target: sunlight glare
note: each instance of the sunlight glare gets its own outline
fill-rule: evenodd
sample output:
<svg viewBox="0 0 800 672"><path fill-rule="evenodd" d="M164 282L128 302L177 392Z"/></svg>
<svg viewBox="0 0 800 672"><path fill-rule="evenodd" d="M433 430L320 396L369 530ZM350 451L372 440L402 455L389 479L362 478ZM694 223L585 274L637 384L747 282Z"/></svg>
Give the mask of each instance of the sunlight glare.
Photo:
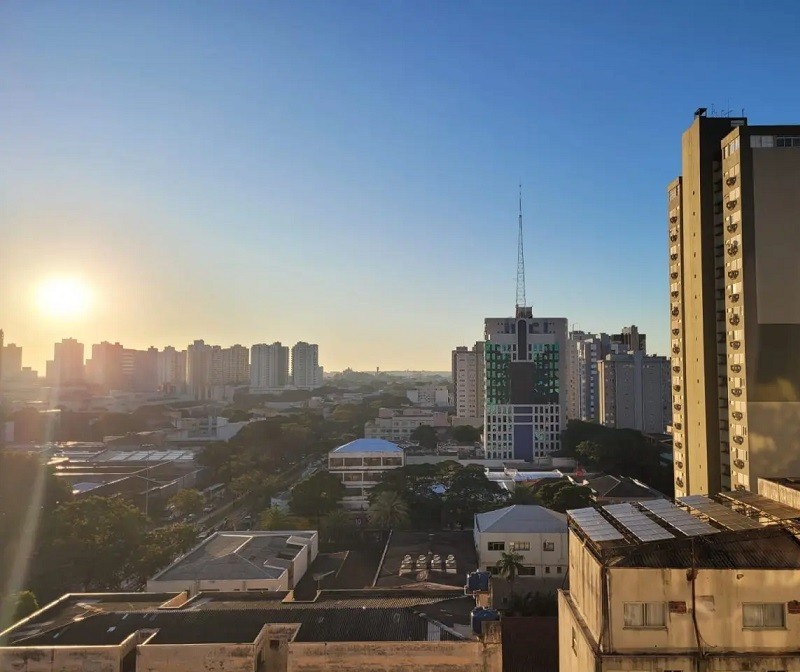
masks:
<svg viewBox="0 0 800 672"><path fill-rule="evenodd" d="M55 278L42 283L37 290L37 302L40 310L45 314L51 317L68 318L79 317L87 312L91 303L91 293L87 285L79 280L72 278Z"/></svg>

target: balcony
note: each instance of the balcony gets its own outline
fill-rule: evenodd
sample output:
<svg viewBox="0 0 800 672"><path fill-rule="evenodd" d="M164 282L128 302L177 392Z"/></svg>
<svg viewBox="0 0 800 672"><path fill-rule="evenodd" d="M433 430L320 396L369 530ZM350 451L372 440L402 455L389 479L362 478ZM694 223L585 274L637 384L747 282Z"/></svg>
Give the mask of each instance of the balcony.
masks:
<svg viewBox="0 0 800 672"><path fill-rule="evenodd" d="M728 224L726 228L728 232L732 233L734 232L738 229L738 225L736 222L732 222Z"/></svg>
<svg viewBox="0 0 800 672"><path fill-rule="evenodd" d="M734 279L738 278L739 274L739 270L732 270L727 273L729 279Z"/></svg>
<svg viewBox="0 0 800 672"><path fill-rule="evenodd" d="M731 256L735 256L739 251L739 247L737 243L732 243L727 246L727 251L730 257Z"/></svg>
<svg viewBox="0 0 800 672"><path fill-rule="evenodd" d="M731 388L731 392L734 396L739 397L741 396L743 392L741 388Z"/></svg>
<svg viewBox="0 0 800 672"><path fill-rule="evenodd" d="M743 417L743 413L739 411L736 411L732 412L732 417L737 421L742 419Z"/></svg>
<svg viewBox="0 0 800 672"><path fill-rule="evenodd" d="M739 373L743 367L739 364L732 364L730 367L731 371L735 373Z"/></svg>
<svg viewBox="0 0 800 672"><path fill-rule="evenodd" d="M735 340L730 342L729 344L732 349L738 350L741 346L741 342L737 340Z"/></svg>
<svg viewBox="0 0 800 672"><path fill-rule="evenodd" d="M677 216L671 216L669 219L670 223L674 224L675 223L677 222L678 218Z"/></svg>
<svg viewBox="0 0 800 672"><path fill-rule="evenodd" d="M734 209L737 206L738 202L736 199L729 201L726 204L726 208L730 210Z"/></svg>
<svg viewBox="0 0 800 672"><path fill-rule="evenodd" d="M733 437L733 441L738 445L742 445L744 442L744 437L742 436L737 435Z"/></svg>
<svg viewBox="0 0 800 672"><path fill-rule="evenodd" d="M738 302L740 298L740 294L738 293L731 293L728 298L732 303L736 303Z"/></svg>

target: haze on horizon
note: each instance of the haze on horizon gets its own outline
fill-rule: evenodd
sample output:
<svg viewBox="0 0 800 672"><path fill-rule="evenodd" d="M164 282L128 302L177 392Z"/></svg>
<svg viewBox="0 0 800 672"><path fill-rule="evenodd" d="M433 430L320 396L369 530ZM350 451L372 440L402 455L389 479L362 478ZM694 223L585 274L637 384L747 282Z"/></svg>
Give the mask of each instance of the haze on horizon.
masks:
<svg viewBox="0 0 800 672"><path fill-rule="evenodd" d="M648 336L649 350L665 354L667 335L665 184L680 172L680 136L698 106L745 113L754 123L795 122L800 93L792 84L800 65L795 33L800 11L795 3L706 2L685 10L635 2L597 4L588 0L564 3L276 2L3 3L0 8L0 323L8 341L23 345L23 363L43 371L54 341L73 336L87 345L108 339L133 347L185 345L198 337L215 344L310 341L318 343L325 368L448 370L451 349L482 338L483 317L508 315L514 309L517 185L524 184L528 301L538 315L565 316L580 329L611 332L635 322ZM52 278L71 278L84 284L90 297L70 310L42 309L41 287Z"/></svg>

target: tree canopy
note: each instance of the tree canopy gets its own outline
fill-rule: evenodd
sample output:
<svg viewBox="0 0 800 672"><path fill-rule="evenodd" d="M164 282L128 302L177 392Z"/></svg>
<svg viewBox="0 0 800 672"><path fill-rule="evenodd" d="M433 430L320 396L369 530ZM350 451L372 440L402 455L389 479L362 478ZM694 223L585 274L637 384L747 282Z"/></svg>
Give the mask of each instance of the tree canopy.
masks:
<svg viewBox="0 0 800 672"><path fill-rule="evenodd" d="M204 502L203 496L197 489L188 488L180 491L170 499L169 504L174 507L176 511L182 515L197 514L202 511Z"/></svg>
<svg viewBox="0 0 800 672"><path fill-rule="evenodd" d="M390 491L384 491L377 496L371 504L369 508L369 516L370 526L387 530L406 527L410 521L408 505L396 492Z"/></svg>
<svg viewBox="0 0 800 672"><path fill-rule="evenodd" d="M438 445L438 438L436 430L431 425L420 425L411 432L410 439L417 442L422 447L428 450L435 450Z"/></svg>
<svg viewBox="0 0 800 672"><path fill-rule="evenodd" d="M318 520L323 516L338 508L340 503L346 492L345 487L337 476L326 471L321 471L294 486L292 490L289 505L292 512L299 515Z"/></svg>

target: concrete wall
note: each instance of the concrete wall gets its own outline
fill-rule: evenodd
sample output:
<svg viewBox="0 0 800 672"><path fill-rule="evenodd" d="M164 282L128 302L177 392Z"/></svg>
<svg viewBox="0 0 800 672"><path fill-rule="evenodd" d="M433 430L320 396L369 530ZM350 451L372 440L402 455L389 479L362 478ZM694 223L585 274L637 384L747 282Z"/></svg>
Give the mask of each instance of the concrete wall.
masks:
<svg viewBox="0 0 800 672"><path fill-rule="evenodd" d="M0 671L5 672L120 672L124 651L122 647L114 646L105 646L85 647L16 647L0 650Z"/></svg>
<svg viewBox="0 0 800 672"><path fill-rule="evenodd" d="M603 591L601 566L591 553L585 549L583 543L574 533L569 532L569 567L570 595L583 619L593 639L599 642L602 623L601 607Z"/></svg>
<svg viewBox="0 0 800 672"><path fill-rule="evenodd" d="M691 650L697 647L692 615L691 585L685 569L613 568L609 571L610 619L610 650L617 652L642 652ZM786 629L743 629L741 604L751 602L785 602L800 596L800 572L793 570L756 570L704 569L698 571L695 588L697 621L703 640L713 649L755 652L796 650L800 635L800 615L786 614ZM685 613L667 613L667 628L624 628L623 606L624 602L685 602ZM570 580L577 583L577 577L573 575Z"/></svg>
<svg viewBox="0 0 800 672"><path fill-rule="evenodd" d="M535 576L558 576L557 567L561 567L562 575L566 572L568 556L567 551L567 533L522 533L516 534L476 532L478 547L479 566L481 569L494 568L504 552L510 552L510 542L530 542L530 551L514 550L523 557L522 565L536 567ZM505 551L488 551L488 542L505 542ZM555 551L543 551L545 542L553 542ZM545 567L550 567L550 573L546 574Z"/></svg>
<svg viewBox="0 0 800 672"><path fill-rule="evenodd" d="M758 493L775 501L800 509L800 490L778 483L759 478L758 481Z"/></svg>
<svg viewBox="0 0 800 672"><path fill-rule="evenodd" d="M253 590L285 591L290 589L289 582L289 572L287 571L277 579L239 580L160 580L150 579L147 583L147 592L175 592L186 591L192 596L199 592L206 591L232 592Z"/></svg>
<svg viewBox="0 0 800 672"><path fill-rule="evenodd" d="M256 672L257 648L254 644L144 644L138 648L136 672Z"/></svg>
<svg viewBox="0 0 800 672"><path fill-rule="evenodd" d="M399 672L405 670L416 672L502 672L502 654L499 633L494 641L375 642L289 643L288 672L369 672Z"/></svg>

